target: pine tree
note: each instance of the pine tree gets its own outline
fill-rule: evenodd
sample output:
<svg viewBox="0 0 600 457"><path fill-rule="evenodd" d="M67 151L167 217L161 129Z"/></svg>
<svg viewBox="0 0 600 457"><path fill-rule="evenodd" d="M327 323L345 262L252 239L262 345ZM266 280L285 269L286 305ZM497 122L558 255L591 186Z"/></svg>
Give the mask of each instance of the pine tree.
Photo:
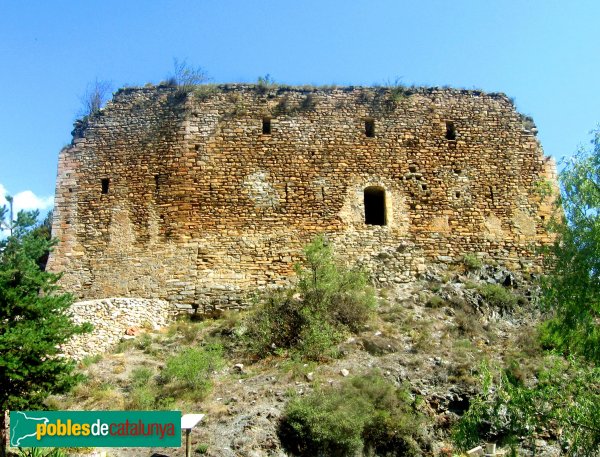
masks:
<svg viewBox="0 0 600 457"><path fill-rule="evenodd" d="M6 218L9 212L12 216L12 208L0 207L0 228L8 228L10 235L0 240L0 436L0 457L6 456L6 439L7 433L4 413L9 410L42 409L44 400L49 394L65 392L78 381L78 376L73 374L74 362L60 355L60 345L76 334L87 330L86 326L75 326L66 313L72 301L71 295L59 293L56 283L60 276L43 270L43 259L54 244L43 230L36 229L37 212L19 212L15 221ZM8 203L12 206L12 199L7 198Z"/></svg>

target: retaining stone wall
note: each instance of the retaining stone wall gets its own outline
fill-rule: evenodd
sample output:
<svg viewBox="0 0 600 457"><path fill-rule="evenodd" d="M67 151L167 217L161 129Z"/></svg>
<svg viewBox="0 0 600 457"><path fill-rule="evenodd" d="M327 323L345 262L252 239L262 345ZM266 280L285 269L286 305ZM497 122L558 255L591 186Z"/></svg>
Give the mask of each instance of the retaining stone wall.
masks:
<svg viewBox="0 0 600 457"><path fill-rule="evenodd" d="M76 302L71 307L70 311L74 322L78 324L88 322L93 325L93 330L89 333L77 335L69 342L63 346L63 352L77 360L89 355L102 354L121 341L127 329L132 328L140 329L145 327L158 328L166 326L177 314L176 306L163 300L153 299L127 298L109 298L103 299Z"/></svg>

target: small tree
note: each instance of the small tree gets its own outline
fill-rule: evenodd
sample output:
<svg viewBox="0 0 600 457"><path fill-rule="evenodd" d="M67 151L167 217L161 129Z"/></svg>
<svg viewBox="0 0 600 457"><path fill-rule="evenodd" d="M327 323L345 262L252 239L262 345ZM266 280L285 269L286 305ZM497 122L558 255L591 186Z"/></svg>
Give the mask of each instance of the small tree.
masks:
<svg viewBox="0 0 600 457"><path fill-rule="evenodd" d="M538 372L535 384L529 386L510 378L506 371L491 370L486 364L482 365L482 388L480 394L470 400L469 409L454 428L453 439L458 448L465 451L484 440L508 444L514 450L519 442L527 440L533 445L535 438L552 430L556 435L558 442L567 455L584 456L598 456L600 447L600 370L580 360L574 358L567 360L561 358L549 357L546 361L546 367Z"/></svg>
<svg viewBox="0 0 600 457"><path fill-rule="evenodd" d="M82 106L80 113L79 113L81 117L85 117L93 115L99 112L99 111L109 99L112 91L112 83L110 82L96 79L93 83L88 84L85 93L80 98Z"/></svg>
<svg viewBox="0 0 600 457"><path fill-rule="evenodd" d="M579 354L600 363L600 129L593 132L592 150L583 149L568 163L560 174L560 179L562 195L560 201L566 217L554 224L558 236L552 250L553 264L546 281L545 302L554 317L545 327L547 342L561 350Z"/></svg>
<svg viewBox="0 0 600 457"><path fill-rule="evenodd" d="M598 456L600 447L600 348L600 128L594 132L591 150L581 149L560 174L561 194L560 203L564 216L551 224L557 234L556 241L548 253L550 260L544 284L543 300L552 318L542 326L542 338L547 345L569 355L568 359L557 358L550 367L539 371L535 379L522 383L510 378L506 372L493 376L485 370L482 392L470 402L470 407L455 429L454 440L461 449L466 450L483 438L494 440L501 438L510 439L513 445L527 437L532 439L550 429L555 430L559 441L568 455Z"/></svg>
<svg viewBox="0 0 600 457"><path fill-rule="evenodd" d="M78 377L72 374L74 362L60 356L60 346L75 334L84 332L88 327L74 325L66 313L72 301L71 295L59 293L56 285L57 275L43 271L40 267L40 261L49 250L53 244L43 232L35 229L38 212L19 211L15 221L7 220L7 213L12 214L12 208L0 207L0 218L4 226L10 226L12 230L7 238L0 240L0 387L0 456L6 456L6 435L5 412L12 409L33 409L42 407L44 399L50 394L65 392L78 381ZM13 199L7 198L11 205Z"/></svg>
<svg viewBox="0 0 600 457"><path fill-rule="evenodd" d="M168 82L178 87L180 91L185 93L190 92L197 86L208 82L210 79L205 71L201 66L193 67L188 64L186 60L181 61L175 58L174 61L174 70L173 75L168 78Z"/></svg>
<svg viewBox="0 0 600 457"><path fill-rule="evenodd" d="M267 294L249 316L247 320L247 334L251 349L257 356L262 357L281 350L290 350L305 359L319 360L335 354L335 346L341 339L345 331L358 332L369 318L376 304L375 295L365 272L357 268L349 269L334 260L332 248L320 235L304 249L305 259L302 265L295 266L299 282L294 286Z"/></svg>

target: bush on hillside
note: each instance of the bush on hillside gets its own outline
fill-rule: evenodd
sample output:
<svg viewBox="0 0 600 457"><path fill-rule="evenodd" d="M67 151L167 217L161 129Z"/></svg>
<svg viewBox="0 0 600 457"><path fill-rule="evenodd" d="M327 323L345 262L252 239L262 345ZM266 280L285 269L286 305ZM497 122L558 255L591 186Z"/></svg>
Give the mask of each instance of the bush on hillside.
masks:
<svg viewBox="0 0 600 457"><path fill-rule="evenodd" d="M515 308L518 303L518 297L504 287L497 284L484 284L477 287L477 289L482 298L490 305L505 311L509 311Z"/></svg>
<svg viewBox="0 0 600 457"><path fill-rule="evenodd" d="M481 368L482 377L480 393L471 399L469 409L461 418L453 430L453 440L458 449L465 451L484 441L495 442L501 445L508 445L516 453L516 445L524 440L532 443L540 436L547 436L550 430L555 431L557 440L566 455L597 456L600 443L600 378L600 369L586 364L584 360L572 358L567 360L554 356L547 356L544 367L538 372L534 382L525 382L514 374L511 367L504 371L484 364Z"/></svg>
<svg viewBox="0 0 600 457"><path fill-rule="evenodd" d="M323 237L318 237L305 248L305 260L303 264L296 267L299 282L294 286L265 295L246 321L248 339L251 351L257 356L262 357L277 351L290 349L296 351L304 358L314 360L329 356L335 355L334 347L340 341L345 331L358 331L368 319L375 306L375 292L368 283L368 277L362 270L343 267L334 261L332 249L325 241Z"/></svg>
<svg viewBox="0 0 600 457"><path fill-rule="evenodd" d="M361 451L366 455L411 456L421 455L419 431L423 418L415 409L415 402L406 390L397 388L376 372L344 381L341 386L316 391L307 396L291 400L286 407L279 429L280 438L285 449L293 455L304 456L338 456L355 455Z"/></svg>
<svg viewBox="0 0 600 457"><path fill-rule="evenodd" d="M224 365L223 356L223 349L221 345L217 344L211 344L204 347L190 347L183 350L167 359L162 375L175 391L187 391L193 394L194 398L202 399L209 392L212 386L211 378L213 371L220 369Z"/></svg>

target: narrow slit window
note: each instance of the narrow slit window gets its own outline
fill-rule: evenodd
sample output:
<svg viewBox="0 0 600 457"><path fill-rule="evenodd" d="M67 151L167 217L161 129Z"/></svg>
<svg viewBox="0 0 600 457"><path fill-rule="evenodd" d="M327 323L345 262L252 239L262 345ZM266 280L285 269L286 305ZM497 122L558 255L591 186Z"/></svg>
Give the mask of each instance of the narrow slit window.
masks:
<svg viewBox="0 0 600 457"><path fill-rule="evenodd" d="M365 135L368 137L375 137L375 120L373 119L366 119L365 122Z"/></svg>
<svg viewBox="0 0 600 457"><path fill-rule="evenodd" d="M269 118L263 118L262 123L262 134L265 135L270 135L271 133L271 119Z"/></svg>
<svg viewBox="0 0 600 457"><path fill-rule="evenodd" d="M364 193L365 225L379 225L381 226L386 225L386 213L385 190L380 187L373 186L365 188Z"/></svg>
<svg viewBox="0 0 600 457"><path fill-rule="evenodd" d="M101 193L104 194L108 194L109 189L110 179L108 178L102 178L101 181Z"/></svg>
<svg viewBox="0 0 600 457"><path fill-rule="evenodd" d="M456 140L456 129L454 123L451 121L446 121L446 134L445 136L447 140Z"/></svg>

